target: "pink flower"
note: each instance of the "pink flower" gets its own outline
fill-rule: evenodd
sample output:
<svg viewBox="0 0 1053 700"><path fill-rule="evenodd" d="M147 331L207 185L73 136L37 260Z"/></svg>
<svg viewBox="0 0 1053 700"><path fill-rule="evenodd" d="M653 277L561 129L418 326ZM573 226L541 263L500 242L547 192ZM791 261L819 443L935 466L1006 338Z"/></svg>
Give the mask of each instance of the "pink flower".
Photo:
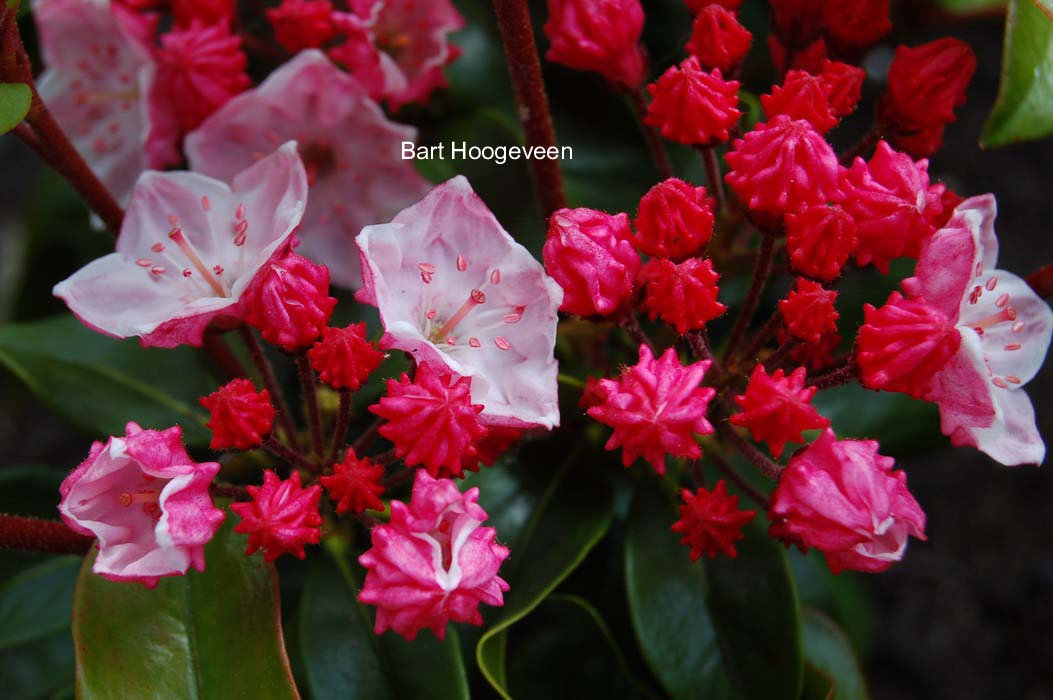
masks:
<svg viewBox="0 0 1053 700"><path fill-rule="evenodd" d="M437 480L418 469L409 506L397 500L391 502L391 523L372 529L372 547L358 558L368 571L358 600L378 607L374 633L380 634L389 629L412 641L421 629L430 628L437 638L444 639L447 624L451 621L480 625L483 620L478 605L503 606L503 594L510 587L498 574L501 563L509 556L509 549L496 543L496 530L480 526L489 516L477 503L479 489L473 488L461 495L453 481L445 479Z"/></svg>
<svg viewBox="0 0 1053 700"><path fill-rule="evenodd" d="M905 292L936 307L962 335L960 347L933 379L933 385L925 397L940 406L942 430L955 445L972 445L1005 465L1041 464L1046 448L1035 424L1033 406L1022 388L1041 368L1053 333L1053 313L1045 301L1038 297L1021 277L997 268L998 242L994 232L996 204L992 194L967 199L958 206L947 225L924 243L914 277L902 282Z"/></svg>
<svg viewBox="0 0 1053 700"><path fill-rule="evenodd" d="M547 237L543 250L544 267L564 291L560 310L584 316L601 315L614 315L625 310L632 300L636 275L640 268L640 257L633 246L628 216L623 213L612 215L586 208L564 209L555 211L550 219Z"/></svg>
<svg viewBox="0 0 1053 700"><path fill-rule="evenodd" d="M574 69L599 73L618 89L637 90L644 80L647 66L646 57L639 43L645 18L639 0L548 0L548 19L542 28L551 45L545 55L548 60Z"/></svg>
<svg viewBox="0 0 1053 700"><path fill-rule="evenodd" d="M925 515L907 488L905 472L893 470L894 459L877 454L878 443L871 440L838 440L828 427L816 441L792 459L782 475L773 496L769 516L773 523L772 534L823 552L831 569L836 573L846 569L867 572L884 571L903 557L909 536L924 540Z"/></svg>
<svg viewBox="0 0 1053 700"><path fill-rule="evenodd" d="M669 529L682 535L681 544L690 547L690 559L695 562L705 553L711 560L721 553L736 559L737 553L734 542L744 538L742 528L756 517L756 511L738 509L738 495L728 495L726 483L720 479L711 492L701 487L694 495L686 489L681 489L680 519Z"/></svg>
<svg viewBox="0 0 1053 700"><path fill-rule="evenodd" d="M234 98L185 139L187 155L193 169L226 181L286 140L295 138L308 175L310 195L300 234L303 254L327 266L336 284L355 288L361 284L361 273L353 239L365 225L388 222L394 214L421 198L430 187L411 164L399 157L401 142L416 140L414 129L393 123L347 74L337 68L318 50L305 50L271 74L261 85Z"/></svg>
<svg viewBox="0 0 1053 700"><path fill-rule="evenodd" d="M826 428L831 422L819 414L810 402L817 391L816 387L805 387L806 373L804 367L799 367L787 377L781 368L768 375L762 363L757 363L751 375L745 393L733 398L743 411L730 417L731 424L749 428L754 440L767 442L773 457L780 457L787 442L805 443L802 431Z"/></svg>
<svg viewBox="0 0 1053 700"><path fill-rule="evenodd" d="M316 484L302 489L299 472L293 471L289 479L281 480L272 470L265 470L263 486L248 486L247 490L252 498L249 502L231 504L231 510L238 514L242 520L234 528L235 532L249 535L246 554L250 555L261 549L267 562L272 562L286 552L302 560L306 556L304 548L306 544L316 544L320 541L322 518L318 510L322 489Z"/></svg>
<svg viewBox="0 0 1053 700"><path fill-rule="evenodd" d="M246 378L238 378L229 382L213 393L200 399L200 403L210 414L210 419L206 425L213 433L210 445L213 450L234 448L245 450L258 446L272 430L276 410L271 403L268 390L257 392L251 380Z"/></svg>
<svg viewBox="0 0 1053 700"><path fill-rule="evenodd" d="M113 581L137 581L151 588L156 586L160 577L182 575L192 566L201 572L205 569L204 550L224 519L224 512L213 506L208 489L220 466L217 462L195 464L183 448L181 427L173 427L163 431L145 430L130 421L124 437L111 437L106 443L94 442L87 459L62 482L59 512L66 523L77 532L98 538L99 552L92 570Z"/></svg>
<svg viewBox="0 0 1053 700"><path fill-rule="evenodd" d="M118 5L85 0L37 0L33 5L33 16L37 23L43 60L47 68L37 81L39 93L58 122L69 136L75 148L120 204L125 204L139 174L150 166L145 146L151 125L145 106L145 97L153 83L154 69L149 43L154 29L153 22Z"/></svg>
<svg viewBox="0 0 1053 700"><path fill-rule="evenodd" d="M54 291L86 325L102 333L119 338L139 336L144 346L174 347L183 344L200 346L204 330L211 324L237 325L245 314L242 296L263 265L285 246L301 219L307 195L307 179L293 143L288 144L234 178L233 187L192 172L149 172L143 175L131 197L115 252L94 261L54 287Z"/></svg>
<svg viewBox="0 0 1053 700"><path fill-rule="evenodd" d="M246 322L260 330L264 339L290 353L313 345L327 327L336 302L335 298L329 296L329 270L293 252L266 263L259 271L255 282L246 294Z"/></svg>
<svg viewBox="0 0 1053 700"><path fill-rule="evenodd" d="M673 348L668 349L657 361L647 345L640 345L638 365L625 368L618 380L600 379L600 386L604 392L603 401L587 410L590 416L615 430L605 446L608 451L623 447L623 463L627 468L639 457L647 459L659 474L665 474L665 456L670 455L695 459L702 455L694 435L712 434L713 428L705 416L709 401L716 395L713 388L699 386L711 362L701 361L685 367L681 365Z"/></svg>
<svg viewBox="0 0 1053 700"><path fill-rule="evenodd" d="M382 349L398 349L411 353L417 362L443 366L461 377L471 377L472 403L485 406L480 418L485 425L503 424L510 427L557 426L559 418L554 352L557 312L563 294L537 261L505 231L462 176L434 188L422 201L398 214L390 224L365 227L357 240L362 255L363 287L356 295L359 300L378 307L385 332L379 344Z"/></svg>

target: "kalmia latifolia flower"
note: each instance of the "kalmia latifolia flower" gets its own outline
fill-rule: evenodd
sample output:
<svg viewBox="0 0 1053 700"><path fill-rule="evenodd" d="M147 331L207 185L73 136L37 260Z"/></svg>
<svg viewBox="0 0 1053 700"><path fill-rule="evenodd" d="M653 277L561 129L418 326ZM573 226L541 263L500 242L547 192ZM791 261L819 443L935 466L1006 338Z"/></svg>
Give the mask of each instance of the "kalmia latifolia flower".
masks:
<svg viewBox="0 0 1053 700"><path fill-rule="evenodd" d="M728 307L717 301L719 274L714 270L711 259L692 258L678 264L664 258L653 258L641 269L640 278L645 290L642 307L652 319L659 318L675 327L678 333L683 334L691 330L701 330L710 321L724 314Z"/></svg>
<svg viewBox="0 0 1053 700"><path fill-rule="evenodd" d="M208 488L221 467L217 462L195 463L184 450L181 428L173 427L163 431L145 430L135 423L129 422L124 437L110 437L106 443L95 442L85 460L61 483L59 513L73 531L98 539L99 552L93 567L94 572L114 581L137 581L151 588L156 586L160 577L184 575L190 566L202 572L205 567L204 549L221 525L225 514L212 503Z"/></svg>
<svg viewBox="0 0 1053 700"><path fill-rule="evenodd" d="M790 70L780 85L773 86L771 94L761 95L760 100L766 114L770 117L785 115L791 119L808 121L819 133L824 134L838 124L839 120L833 112L828 95L830 87L822 77L798 70Z"/></svg>
<svg viewBox="0 0 1053 700"><path fill-rule="evenodd" d="M63 300L84 324L104 334L120 338L139 336L144 346L174 347L183 344L201 346L203 332L211 323L228 327L239 324L245 313L243 296L260 271L277 252L284 251L303 214L307 195L307 179L294 144L287 144L234 178L232 186L192 172L148 172L143 175L130 199L115 252L94 261L54 287L54 294Z"/></svg>
<svg viewBox="0 0 1053 700"><path fill-rule="evenodd" d="M192 25L196 21L203 25L211 25L221 23L227 23L234 19L236 11L236 0L171 0L171 9L176 26L185 27Z"/></svg>
<svg viewBox="0 0 1053 700"><path fill-rule="evenodd" d="M149 117L155 126L146 145L153 165L177 165L181 160L179 147L184 135L196 128L208 117L233 97L252 86L246 71L247 58L241 47L241 39L225 24L203 25L196 21L186 29L174 29L160 36L161 46L155 53L157 63L156 76L148 97ZM275 141L267 152L280 145L281 141Z"/></svg>
<svg viewBox="0 0 1053 700"><path fill-rule="evenodd" d="M247 556L261 549L267 562L272 562L280 556L287 553L301 559L305 558L305 545L320 542L322 518L318 510L322 489L318 484L302 488L299 472L294 471L289 479L281 480L272 470L265 470L263 486L246 486L252 498L249 502L231 504L230 509L240 516L241 520L234 528L235 532L248 535Z"/></svg>
<svg viewBox="0 0 1053 700"><path fill-rule="evenodd" d="M361 253L364 283L355 298L378 307L385 332L379 343L380 349L398 349L411 353L417 362L432 364L471 379L472 403L484 406L480 419L487 425L552 428L558 425L557 366L554 356L555 335L562 292L537 261L507 233L462 176L434 188L422 201L398 214L390 224L365 227L356 240ZM638 261L638 256L628 239L623 243Z"/></svg>
<svg viewBox="0 0 1053 700"><path fill-rule="evenodd" d="M501 564L509 555L508 548L497 543L495 528L481 526L489 515L477 504L479 489L473 488L461 494L452 480L431 478L424 470L417 470L410 503L391 501L391 523L372 528L372 547L358 558L367 571L359 601L378 607L374 632L379 635L389 629L412 641L420 630L428 628L440 639L444 638L449 621L481 625L483 620L478 605L502 606L508 585L498 574Z"/></svg>
<svg viewBox="0 0 1053 700"><path fill-rule="evenodd" d="M545 55L548 60L574 69L599 73L618 89L637 90L644 81L647 63L640 41L644 20L644 13L639 0L548 0L548 19L542 28L551 45Z"/></svg>
<svg viewBox="0 0 1053 700"><path fill-rule="evenodd" d="M588 415L613 429L613 434L606 444L607 451L622 447L623 464L627 467L641 457L648 461L659 474L665 474L665 455L695 459L702 455L694 435L710 435L714 429L705 416L710 401L716 395L713 388L699 386L712 362L703 360L685 367L680 362L673 348L667 349L657 361L647 345L640 345L638 364L625 368L618 378L599 380L605 394L603 402L589 409Z"/></svg>
<svg viewBox="0 0 1053 700"><path fill-rule="evenodd" d="M828 143L807 121L793 120L784 115L777 115L765 123L760 123L742 138L735 141L733 149L725 156L731 170L724 178L750 209L778 215L797 210L806 205L840 201L841 195L838 185L839 169L837 157Z"/></svg>
<svg viewBox="0 0 1053 700"><path fill-rule="evenodd" d="M670 178L653 186L641 200L634 224L636 230L635 243L640 251L649 255L667 257L678 261L697 255L708 243L712 235L714 223L713 200L707 196L705 187L696 187L682 180Z"/></svg>
<svg viewBox="0 0 1053 700"><path fill-rule="evenodd" d="M718 69L725 74L733 74L748 53L752 42L752 34L741 25L733 12L717 4L711 4L701 9L695 18L692 27L692 35L685 47L686 51L697 59L701 66L708 70Z"/></svg>
<svg viewBox="0 0 1053 700"><path fill-rule="evenodd" d="M100 3L93 0L36 0L33 4L33 17L36 21L43 61L47 68L37 80L37 88L49 110L69 137L74 147L120 204L125 205L139 174L150 166L144 144L152 127L144 106L153 78L154 70L149 41L153 31L153 22L114 3Z"/></svg>
<svg viewBox="0 0 1053 700"><path fill-rule="evenodd" d="M819 283L803 278L797 278L794 289L787 297L779 302L779 311L783 318L786 328L790 335L808 343L818 343L823 335L837 328L836 323L839 316L834 304L838 295L836 291L826 289Z"/></svg>
<svg viewBox="0 0 1053 700"><path fill-rule="evenodd" d="M731 424L748 428L754 440L766 442L774 457L780 457L787 442L804 443L802 431L825 428L831 423L810 404L816 392L816 387L805 387L806 373L804 367L799 367L787 376L781 368L768 375L762 363L758 363L753 370L745 394L733 397L743 411L730 417Z"/></svg>
<svg viewBox="0 0 1053 700"><path fill-rule="evenodd" d="M323 381L334 388L356 391L367 381L369 376L379 367L385 356L366 337L366 324L362 322L342 328L329 327L323 330L322 338L307 352L311 365Z"/></svg>
<svg viewBox="0 0 1053 700"><path fill-rule="evenodd" d="M821 37L805 47L794 51L791 55L783 44L773 34L769 34L767 41L769 52L777 74L782 74L789 70L803 70L813 74L818 74L822 69L822 63L829 58L825 40Z"/></svg>
<svg viewBox="0 0 1053 700"><path fill-rule="evenodd" d="M737 109L739 82L723 80L719 69L709 72L702 70L696 57L689 57L678 66L672 66L654 83L647 86L652 98L644 122L657 128L666 139L690 145L709 146L726 141L729 137L729 131L740 119L742 112Z"/></svg>
<svg viewBox="0 0 1053 700"><path fill-rule="evenodd" d="M387 395L368 410L388 421L378 431L394 444L396 457L403 459L407 466L423 465L433 476L463 476L463 460L477 455L475 444L487 431L480 422L478 414L483 411L483 406L471 403L471 377L458 377L427 362L418 366L412 381L405 372L399 380L387 380Z"/></svg>
<svg viewBox="0 0 1053 700"><path fill-rule="evenodd" d="M312 345L325 331L337 299L329 296L329 273L326 267L293 252L265 264L247 295L246 322L260 330L264 339L290 353Z"/></svg>
<svg viewBox="0 0 1053 700"><path fill-rule="evenodd" d="M973 446L1005 465L1041 464L1046 449L1036 425L1032 404L1022 388L1042 366L1053 332L1053 315L1047 303L1037 296L1024 280L1009 272L997 269L998 242L993 229L997 209L993 195L970 198L958 206L947 225L924 243L914 277L903 282L903 288L912 298L923 299L941 312L962 336L955 355L936 373L926 398L940 406L942 432L950 437L953 444Z"/></svg>
<svg viewBox="0 0 1053 700"><path fill-rule="evenodd" d="M846 569L874 573L884 571L904 556L909 535L924 540L925 515L907 488L905 472L894 470L894 459L877 454L878 443L870 440L837 440L832 430L826 429L819 438L790 461L773 495L769 516L772 521L772 534L803 546L820 550L835 574Z"/></svg>
<svg viewBox="0 0 1053 700"><path fill-rule="evenodd" d="M734 542L744 538L742 530L756 515L756 511L738 509L738 495L728 495L725 481L719 480L711 492L701 487L694 495L687 489L681 489L680 519L670 529L674 532L682 535L681 544L690 547L690 559L695 562L704 554L712 559L722 554L736 559L737 553Z"/></svg>
<svg viewBox="0 0 1053 700"><path fill-rule="evenodd" d="M892 28L892 23L889 17L889 0L828 0L823 3L822 12L823 31L830 41L839 46L860 49L869 47L886 35Z"/></svg>
<svg viewBox="0 0 1053 700"><path fill-rule="evenodd" d="M402 143L416 140L416 130L390 121L351 76L340 70L318 50L305 50L277 69L259 86L233 98L186 138L186 152L192 169L226 181L286 140L295 139L307 173L311 192L300 232L303 255L327 264L335 284L356 288L362 283L359 257L354 251L354 238L365 225L388 222L399 210L415 202L427 192L429 185L416 171L411 161L396 158Z"/></svg>
<svg viewBox="0 0 1053 700"><path fill-rule="evenodd" d="M840 275L842 268L856 247L856 222L841 206L820 204L809 206L799 212L788 214L785 220L787 237L786 244L792 267L798 272L812 278L828 282Z"/></svg>
<svg viewBox="0 0 1053 700"><path fill-rule="evenodd" d="M213 450L232 449L247 450L259 445L272 430L275 412L267 390L258 392L250 379L238 378L228 383L215 392L200 399L200 403L211 415L206 427L213 431L210 446Z"/></svg>
<svg viewBox="0 0 1053 700"><path fill-rule="evenodd" d="M976 58L970 46L959 39L944 38L915 47L899 46L889 72L887 89L879 104L879 120L895 146L918 157L931 155L941 147L944 126L955 120L954 109L965 103L965 93L977 65Z"/></svg>
<svg viewBox="0 0 1053 700"><path fill-rule="evenodd" d="M384 466L372 464L369 458L358 458L353 448L349 446L342 461L333 465L333 475L320 477L319 481L329 493L331 499L337 503L336 508L337 513L351 512L357 514L369 510L384 511L384 505L380 498L386 489L379 483L385 472Z"/></svg>
<svg viewBox="0 0 1053 700"><path fill-rule="evenodd" d="M275 39L287 51L294 54L305 49L319 48L338 35L333 20L333 6L326 0L282 0L280 5L266 10L266 16L274 31Z"/></svg>
<svg viewBox="0 0 1053 700"><path fill-rule="evenodd" d="M631 231L627 214L621 213L614 215L586 208L558 209L551 217L543 255L545 269L564 291L560 310L584 316L602 316L615 315L625 310L632 300L635 278L641 264L640 258L632 243Z"/></svg>
<svg viewBox="0 0 1053 700"><path fill-rule="evenodd" d="M941 196L944 189L942 185L931 185L927 171L928 161L923 159L916 162L909 156L895 151L883 140L878 145L869 163L857 158L850 169L846 171L842 187L845 195L844 208L857 222L856 233L858 242L855 252L856 262L861 265L873 264L881 273L887 273L890 261L902 256L917 257L923 240L935 230L931 221L939 216L942 209Z"/></svg>

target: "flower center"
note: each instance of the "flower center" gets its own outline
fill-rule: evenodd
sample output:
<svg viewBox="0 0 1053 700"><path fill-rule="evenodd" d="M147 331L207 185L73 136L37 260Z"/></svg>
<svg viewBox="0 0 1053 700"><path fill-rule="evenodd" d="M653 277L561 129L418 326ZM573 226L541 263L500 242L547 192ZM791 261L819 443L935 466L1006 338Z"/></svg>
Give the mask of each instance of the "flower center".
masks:
<svg viewBox="0 0 1053 700"><path fill-rule="evenodd" d="M1009 329L1012 334L1021 334L1025 327L1024 321L1017 318L1017 311L1011 304L1011 295L1007 292L998 292L998 275L993 275L982 284L976 284L968 295L969 305L977 305L985 293L997 294L994 304L997 311L979 319L969 322L968 326L983 338L990 331L1003 329L1004 324L1010 324ZM989 356L985 354L984 359L991 383L998 388L1007 388L1011 385L1020 385L1023 381L1017 376L1010 373L1003 376L995 375L992 369ZM1021 342L1002 343L1001 350L1008 352L1018 352L1023 346ZM978 264L976 270L977 279L983 275L983 264Z"/></svg>
<svg viewBox="0 0 1053 700"><path fill-rule="evenodd" d="M318 179L323 178L335 170L338 164L335 154L328 143L323 141L308 141L299 146L298 150L306 171L309 185L313 185Z"/></svg>
<svg viewBox="0 0 1053 700"><path fill-rule="evenodd" d="M126 492L119 493L118 501L122 507L129 507L135 505L141 505L144 513L152 517L156 518L160 517L160 510L159 503L160 491L149 489L134 493Z"/></svg>
<svg viewBox="0 0 1053 700"><path fill-rule="evenodd" d="M479 336L496 333L486 339L501 351L511 350L511 344L503 335L497 334L503 326L519 323L526 309L526 305L505 306L505 313L498 317L493 311L500 311L500 307L492 303L484 289L501 285L501 269L495 268L489 272L482 287L472 288L466 297L449 317L441 318L438 309L438 301L435 297L426 306L421 328L424 335L439 348L452 349L466 346L470 348L482 348L484 343ZM436 264L428 262L422 262L417 265L421 280L426 285L433 285L437 272ZM462 255L458 255L455 264L457 273L466 273L469 269L469 261ZM486 306L488 314L469 323L465 323L472 311ZM462 342L464 336L456 334L458 327L469 335L467 343Z"/></svg>

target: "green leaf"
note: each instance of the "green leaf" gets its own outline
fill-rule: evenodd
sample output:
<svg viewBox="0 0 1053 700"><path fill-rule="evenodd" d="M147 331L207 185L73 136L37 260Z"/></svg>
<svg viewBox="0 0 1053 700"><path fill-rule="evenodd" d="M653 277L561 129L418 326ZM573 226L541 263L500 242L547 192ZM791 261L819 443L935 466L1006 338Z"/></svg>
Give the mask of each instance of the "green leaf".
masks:
<svg viewBox="0 0 1053 700"><path fill-rule="evenodd" d="M738 558L720 557L705 564L709 586L708 604L721 640L729 670L750 700L797 700L801 692L803 675L800 608L795 585L782 546L768 536L762 527L755 522L744 529L745 540L737 544Z"/></svg>
<svg viewBox="0 0 1053 700"><path fill-rule="evenodd" d="M571 573L606 532L613 514L613 499L608 484L594 475L590 477L573 455L560 471L534 509L522 535L516 540L507 574L502 573L511 586L505 597L505 604L483 634L476 647L476 657L480 670L502 697L509 698L505 658L508 628L527 615Z"/></svg>
<svg viewBox="0 0 1053 700"><path fill-rule="evenodd" d="M1053 23L1048 2L1041 8L1037 0L1011 0L1007 16L1002 64L1002 75L998 98L985 126L981 139L981 147L1000 146L1015 142L1043 138L1053 133Z"/></svg>
<svg viewBox="0 0 1053 700"><path fill-rule="evenodd" d="M938 0L940 6L947 11L957 14L971 14L989 12L999 10L1003 8L1007 5L1008 0Z"/></svg>
<svg viewBox="0 0 1053 700"><path fill-rule="evenodd" d="M3 697L7 700L64 700L73 698L73 685L75 673L75 658L74 645L69 630L65 629L43 638L0 652L0 677L3 681Z"/></svg>
<svg viewBox="0 0 1053 700"><path fill-rule="evenodd" d="M882 454L897 456L913 454L945 444L946 440L940 433L938 408L932 403L915 399L900 393L870 391L856 382L818 392L813 402L819 412L830 419L833 429L841 438L871 438L879 441ZM858 410L865 405L866 411Z"/></svg>
<svg viewBox="0 0 1053 700"><path fill-rule="evenodd" d="M28 113L32 102L32 92L28 85L18 83L0 83L0 135L9 132L22 122Z"/></svg>
<svg viewBox="0 0 1053 700"><path fill-rule="evenodd" d="M19 465L0 468L0 513L58 519L57 509L60 499L59 486L70 470L43 465Z"/></svg>
<svg viewBox="0 0 1053 700"><path fill-rule="evenodd" d="M850 642L840 628L831 620L820 612L810 608L805 608L802 615L804 652L808 663L833 681L833 700L867 700L869 696L864 678Z"/></svg>
<svg viewBox="0 0 1053 700"><path fill-rule="evenodd" d="M122 341L106 337L86 328L71 315L63 315L41 321L0 327L0 365L4 365L57 414L96 437L124 434L125 423L133 419L144 427L162 429L177 424L183 426L185 441L191 445L207 444L209 437L204 427L204 416L197 408L198 398L212 390L215 384L192 348L162 349L143 349L134 338Z"/></svg>
<svg viewBox="0 0 1053 700"><path fill-rule="evenodd" d="M57 632L68 631L70 624L70 605L73 595L74 586L81 563L81 558L76 556L64 556L55 558L25 571L4 583L0 588L0 650L50 636Z"/></svg>
<svg viewBox="0 0 1053 700"><path fill-rule="evenodd" d="M578 700L589 697L635 700L655 697L654 693L630 673L625 658L600 614L589 602L577 596L554 594L545 600L522 627L530 629L520 634L518 626L511 634L508 671L510 694L518 700Z"/></svg>
<svg viewBox="0 0 1053 700"><path fill-rule="evenodd" d="M638 484L627 526L625 549L626 585L631 616L639 645L649 666L670 696L678 700L701 698L721 700L738 696L723 665L716 630L707 607L705 574L701 563L690 561L686 548L679 545L677 536L668 529L679 518L672 499L654 483Z"/></svg>
<svg viewBox="0 0 1053 700"><path fill-rule="evenodd" d="M329 557L318 557L308 574L300 608L300 651L311 696L315 700L416 700L466 700L468 696L467 680L455 627L449 626L445 642L440 642L429 632L422 632L412 644L390 632L378 638L372 633L372 616L356 599L356 587L348 565L342 573Z"/></svg>
<svg viewBox="0 0 1053 700"><path fill-rule="evenodd" d="M162 579L157 589L150 590L137 583L113 583L91 572L94 556L87 557L79 577L74 598L73 634L77 644L77 687L79 700L251 698L255 700L298 700L282 638L276 572L259 554L249 557L244 554L245 536L233 534L233 517L229 515L223 527L206 549L206 572Z"/></svg>

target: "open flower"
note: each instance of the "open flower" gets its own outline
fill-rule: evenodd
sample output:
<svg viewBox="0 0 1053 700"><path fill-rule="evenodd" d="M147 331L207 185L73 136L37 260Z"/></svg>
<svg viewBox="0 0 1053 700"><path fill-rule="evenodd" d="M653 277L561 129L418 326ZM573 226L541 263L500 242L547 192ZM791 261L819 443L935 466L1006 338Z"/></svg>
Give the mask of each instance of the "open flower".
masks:
<svg viewBox="0 0 1053 700"><path fill-rule="evenodd" d="M475 487L461 494L452 480L431 478L424 470L418 469L410 503L391 501L391 523L372 529L372 547L358 559L368 571L358 600L377 607L375 631L378 635L389 629L412 641L421 629L428 628L440 639L444 638L447 624L451 621L481 625L482 616L478 609L480 603L503 606L503 594L510 586L496 574L510 550L496 542L496 530L481 525L489 516L477 503L479 491Z"/></svg>
<svg viewBox="0 0 1053 700"><path fill-rule="evenodd" d="M119 338L139 336L144 346L174 347L183 344L199 346L209 324L239 324L245 312L242 297L262 266L287 244L304 211L307 194L307 180L294 143L289 143L234 178L232 187L194 172L145 172L133 193L114 252L90 263L54 287L54 291L86 325L102 333Z"/></svg>
<svg viewBox="0 0 1053 700"><path fill-rule="evenodd" d="M358 288L362 278L353 239L365 225L388 222L394 214L421 198L429 187L410 162L397 158L401 142L415 140L415 129L390 122L354 79L331 63L319 50L304 50L269 76L260 86L234 97L186 138L186 151L192 169L227 182L286 140L296 139L311 191L300 234L303 254L329 267L334 283Z"/></svg>
<svg viewBox="0 0 1053 700"><path fill-rule="evenodd" d="M173 427L163 431L145 430L135 423L129 422L124 437L111 437L106 443L94 442L87 459L62 482L59 512L67 524L79 533L98 538L99 552L93 567L94 572L114 581L137 581L151 588L157 585L160 577L182 575L192 566L201 572L205 569L204 548L215 534L224 518L223 512L214 506L208 489L220 466L217 462L195 464L182 446L182 428Z"/></svg>
<svg viewBox="0 0 1053 700"><path fill-rule="evenodd" d="M924 397L939 404L942 430L955 445L973 446L1005 465L1041 464L1046 448L1037 429L1032 405L1022 386L1037 374L1044 360L1053 332L1053 311L1019 276L997 268L998 242L994 232L996 203L992 194L967 199L958 206L947 225L924 243L914 277L903 281L904 291L937 307L962 336L956 352L934 376L932 387Z"/></svg>
<svg viewBox="0 0 1053 700"><path fill-rule="evenodd" d="M149 44L154 23L118 4L83 0L36 0L33 4L33 15L37 23L43 60L47 68L37 82L39 93L61 127L65 130L76 149L107 188L121 204L125 204L139 174L150 166L145 146L150 129L145 100L152 84L155 68Z"/></svg>
<svg viewBox="0 0 1053 700"><path fill-rule="evenodd" d="M362 257L363 285L356 298L378 307L385 332L379 344L382 349L396 348L411 353L417 362L446 367L457 375L471 378L471 402L485 406L479 418L486 425L554 428L559 422L554 349L557 315L563 292L525 248L515 242L471 189L466 179L459 176L435 188L420 202L398 214L390 224L367 226L357 238Z"/></svg>

